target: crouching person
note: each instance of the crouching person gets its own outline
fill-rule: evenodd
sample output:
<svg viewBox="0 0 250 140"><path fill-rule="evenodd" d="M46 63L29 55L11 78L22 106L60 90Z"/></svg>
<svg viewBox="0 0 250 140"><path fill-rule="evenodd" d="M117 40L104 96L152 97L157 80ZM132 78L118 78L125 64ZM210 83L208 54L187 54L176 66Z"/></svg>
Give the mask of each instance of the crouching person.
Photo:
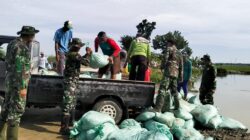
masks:
<svg viewBox="0 0 250 140"><path fill-rule="evenodd" d="M74 114L76 103L76 95L75 91L77 87L79 78L81 63L82 58L80 54L79 53L80 49L84 46L84 43L78 38L73 38L71 43L70 44L70 49L68 53L66 55L66 64L64 72L64 91L62 109L63 114L62 116L60 133L63 135L69 135L70 130L69 127L69 125L71 116L72 114L74 118Z"/></svg>
<svg viewBox="0 0 250 140"><path fill-rule="evenodd" d="M209 104L213 105L214 104L213 95L215 91L216 87L216 70L214 66L213 66L209 55L204 55L201 59L203 67L202 79L201 82L200 89L200 93L199 97L202 104Z"/></svg>

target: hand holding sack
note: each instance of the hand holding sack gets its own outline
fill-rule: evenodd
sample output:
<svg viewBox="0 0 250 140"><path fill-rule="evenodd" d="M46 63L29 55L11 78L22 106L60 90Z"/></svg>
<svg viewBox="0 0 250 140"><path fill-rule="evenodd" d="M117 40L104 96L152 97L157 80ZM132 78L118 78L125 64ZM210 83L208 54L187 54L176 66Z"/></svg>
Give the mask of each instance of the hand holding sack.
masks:
<svg viewBox="0 0 250 140"><path fill-rule="evenodd" d="M109 56L104 55L96 53L92 53L90 57L90 62L89 66L92 68L98 69L96 68L102 68L107 65L109 64Z"/></svg>

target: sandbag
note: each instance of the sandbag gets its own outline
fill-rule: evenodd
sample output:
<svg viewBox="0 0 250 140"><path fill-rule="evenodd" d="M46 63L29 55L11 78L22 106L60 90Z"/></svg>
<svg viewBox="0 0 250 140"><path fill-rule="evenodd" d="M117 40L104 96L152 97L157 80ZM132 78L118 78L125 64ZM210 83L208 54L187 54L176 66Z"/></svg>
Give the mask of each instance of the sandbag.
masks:
<svg viewBox="0 0 250 140"><path fill-rule="evenodd" d="M219 128L235 129L247 129L247 127L245 126L240 122L231 118L225 117L222 116L222 122L219 126Z"/></svg>
<svg viewBox="0 0 250 140"><path fill-rule="evenodd" d="M187 129L192 128L194 128L195 123L193 119L186 121L183 127L183 128Z"/></svg>
<svg viewBox="0 0 250 140"><path fill-rule="evenodd" d="M92 78L91 75L85 74L80 74L79 77L82 78Z"/></svg>
<svg viewBox="0 0 250 140"><path fill-rule="evenodd" d="M153 119L158 122L165 124L169 127L172 127L173 122L175 119L175 117L173 113L169 112L164 112L166 113L161 114L163 113L156 113L156 115Z"/></svg>
<svg viewBox="0 0 250 140"><path fill-rule="evenodd" d="M193 116L188 112L181 108L179 109L174 111L174 114L176 118L180 118L184 120L189 120L193 118Z"/></svg>
<svg viewBox="0 0 250 140"><path fill-rule="evenodd" d="M182 119L178 118L177 117L174 121L171 129L176 129L184 127L185 123L186 122Z"/></svg>
<svg viewBox="0 0 250 140"><path fill-rule="evenodd" d="M120 129L116 131L114 131L108 135L109 136L105 139L108 140L138 140L136 139L131 139L131 137L135 136L135 135L140 133L147 132L147 130L143 128L123 128L125 129Z"/></svg>
<svg viewBox="0 0 250 140"><path fill-rule="evenodd" d="M120 129L115 125L111 123L105 123L103 124L102 124L94 128L95 135L94 139L93 138L94 135L91 132L90 135L87 131L87 140L100 140L105 140L110 133L116 131Z"/></svg>
<svg viewBox="0 0 250 140"><path fill-rule="evenodd" d="M163 134L159 132L152 131L148 131L146 132L142 132L135 135L128 139L125 140L172 140L172 137L170 137L170 138Z"/></svg>
<svg viewBox="0 0 250 140"><path fill-rule="evenodd" d="M220 115L216 115L216 116L210 119L207 125L207 127L215 129L217 129L220 124L222 123L222 119Z"/></svg>
<svg viewBox="0 0 250 140"><path fill-rule="evenodd" d="M140 123L139 123L133 119L127 119L123 121L122 122L119 126L121 129L128 128L141 128L141 127Z"/></svg>
<svg viewBox="0 0 250 140"><path fill-rule="evenodd" d="M187 111L187 112L191 112L192 110L196 108L197 105L193 104L191 104L188 102L184 100L180 100L180 108L181 108Z"/></svg>
<svg viewBox="0 0 250 140"><path fill-rule="evenodd" d="M152 131L159 132L166 135L168 138L168 139L172 140L173 138L172 134L171 134L167 125L157 122L153 120L150 120L144 123L144 126L147 130Z"/></svg>
<svg viewBox="0 0 250 140"><path fill-rule="evenodd" d="M201 103L198 96L192 96L188 101L189 103L197 105L201 105Z"/></svg>
<svg viewBox="0 0 250 140"><path fill-rule="evenodd" d="M193 128L186 129L182 128L177 128L179 129L174 129L173 132L175 137L179 140L203 140L204 138L204 136L198 131Z"/></svg>
<svg viewBox="0 0 250 140"><path fill-rule="evenodd" d="M195 119L196 120L201 123L201 124L205 126L208 122L209 120L217 115L218 115L218 111L217 108L216 108L212 105L201 105L197 106L192 112L191 110L191 113Z"/></svg>
<svg viewBox="0 0 250 140"><path fill-rule="evenodd" d="M90 111L86 113L85 113L79 121L75 123L73 129L71 131L71 135L74 136L78 135L81 132L87 130L92 129L104 123L108 122L112 124L116 124L115 123L114 119L109 116L109 115L102 113L94 111Z"/></svg>
<svg viewBox="0 0 250 140"><path fill-rule="evenodd" d="M108 57L108 56L96 53L92 53L90 57L90 61L89 66L95 69L98 68L102 68L107 65L109 64Z"/></svg>
<svg viewBox="0 0 250 140"><path fill-rule="evenodd" d="M145 112L141 113L138 117L137 115L136 120L140 122L144 122L149 120L155 117L156 115L156 113L154 112Z"/></svg>

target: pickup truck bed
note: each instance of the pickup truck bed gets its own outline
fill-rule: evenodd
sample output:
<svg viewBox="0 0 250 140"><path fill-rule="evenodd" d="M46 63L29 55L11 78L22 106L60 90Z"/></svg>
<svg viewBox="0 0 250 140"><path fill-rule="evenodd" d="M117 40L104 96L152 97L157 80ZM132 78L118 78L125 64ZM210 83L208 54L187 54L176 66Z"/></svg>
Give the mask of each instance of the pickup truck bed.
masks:
<svg viewBox="0 0 250 140"><path fill-rule="evenodd" d="M144 108L152 106L154 97L155 87L155 83L133 81L119 80L93 79L87 78L80 78L78 87L77 92L77 107L86 110L92 109L103 112L109 113L112 109L117 113L112 116L120 116L116 119L118 123L121 118L128 115L128 109L132 109L135 111L139 111ZM27 101L27 106L32 106L42 108L59 106L62 102L63 88L63 77L58 76L32 75L29 85ZM108 109L104 107L111 107Z"/></svg>

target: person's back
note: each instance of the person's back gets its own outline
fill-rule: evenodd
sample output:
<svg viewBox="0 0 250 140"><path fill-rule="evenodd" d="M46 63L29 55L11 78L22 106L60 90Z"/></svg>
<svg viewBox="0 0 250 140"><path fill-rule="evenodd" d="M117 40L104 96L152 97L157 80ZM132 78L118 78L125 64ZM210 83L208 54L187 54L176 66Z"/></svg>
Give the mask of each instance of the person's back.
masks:
<svg viewBox="0 0 250 140"><path fill-rule="evenodd" d="M64 73L65 77L68 77L79 76L80 72L81 61L81 57L79 53L77 52L68 52L67 56L66 54L67 59L66 60L66 64Z"/></svg>

